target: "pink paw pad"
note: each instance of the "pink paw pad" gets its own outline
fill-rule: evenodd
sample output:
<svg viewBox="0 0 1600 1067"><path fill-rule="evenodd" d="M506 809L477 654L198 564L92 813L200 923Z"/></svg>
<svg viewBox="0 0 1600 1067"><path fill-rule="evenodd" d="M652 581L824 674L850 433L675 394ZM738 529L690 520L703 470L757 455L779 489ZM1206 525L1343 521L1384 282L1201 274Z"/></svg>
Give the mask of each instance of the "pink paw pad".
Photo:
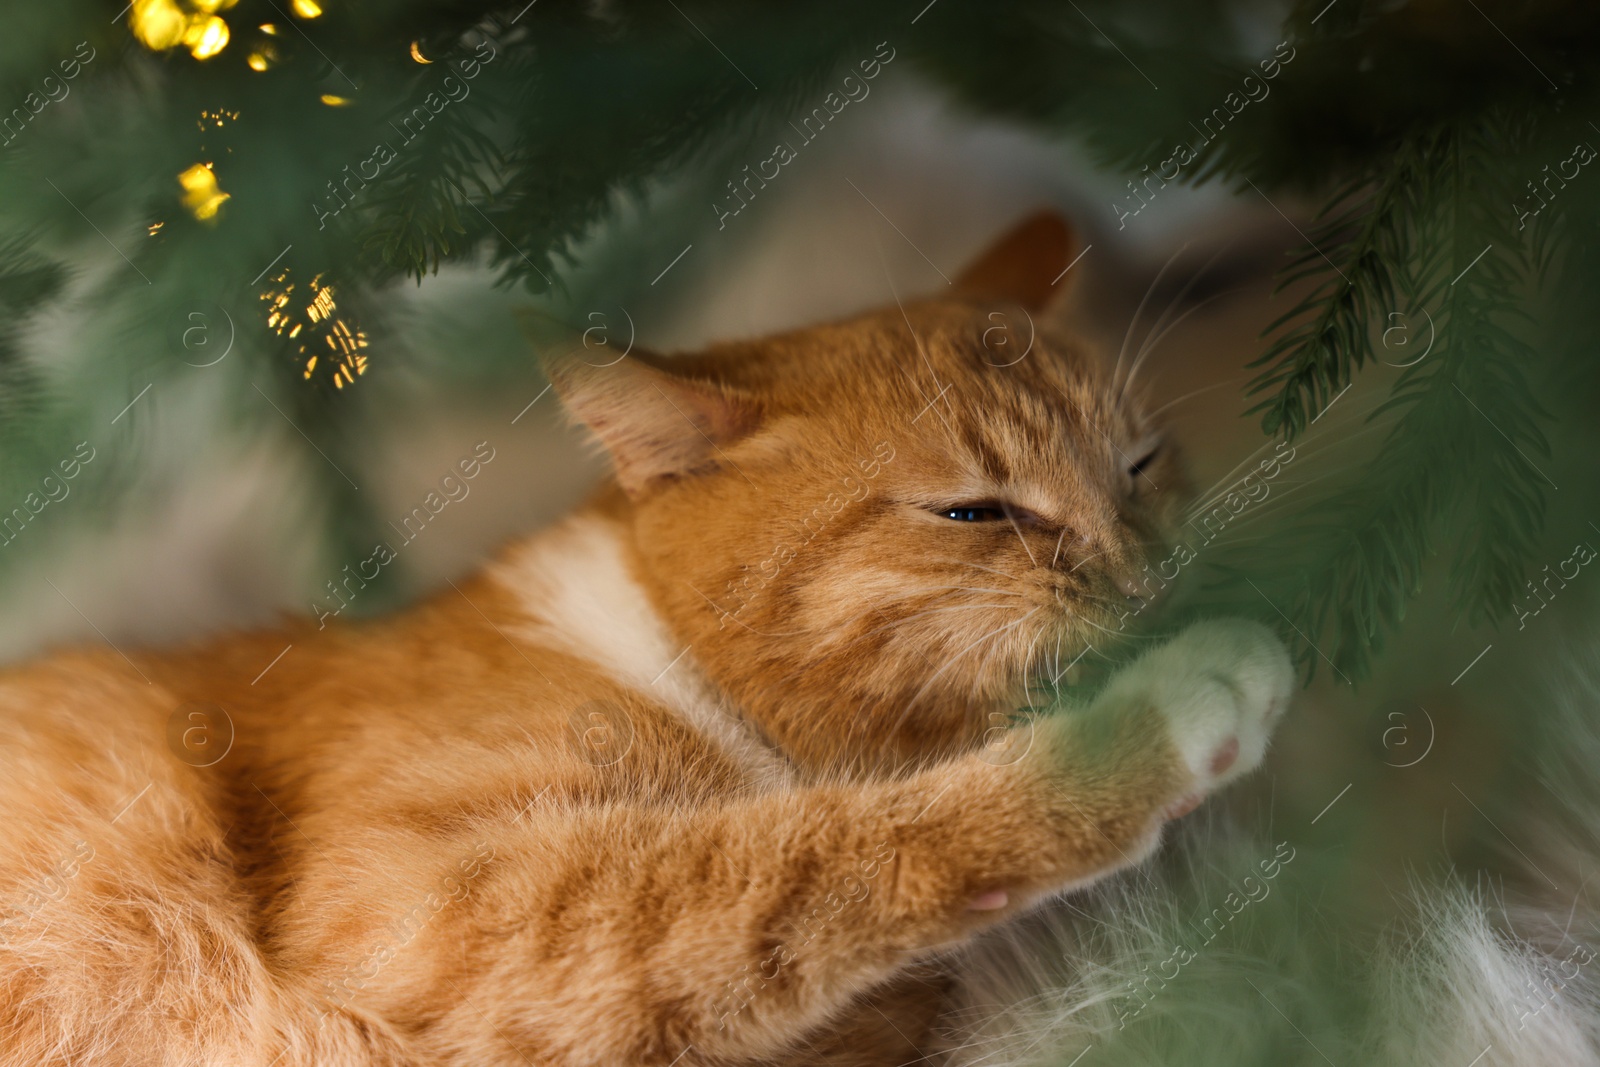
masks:
<svg viewBox="0 0 1600 1067"><path fill-rule="evenodd" d="M1240 744L1238 738L1234 737L1228 739L1211 757L1209 768L1212 775L1218 776L1226 772L1236 761L1240 752Z"/></svg>
<svg viewBox="0 0 1600 1067"><path fill-rule="evenodd" d="M979 912L1003 909L1008 903L1008 893L1002 889L996 889L985 893L973 899L967 906L967 910Z"/></svg>

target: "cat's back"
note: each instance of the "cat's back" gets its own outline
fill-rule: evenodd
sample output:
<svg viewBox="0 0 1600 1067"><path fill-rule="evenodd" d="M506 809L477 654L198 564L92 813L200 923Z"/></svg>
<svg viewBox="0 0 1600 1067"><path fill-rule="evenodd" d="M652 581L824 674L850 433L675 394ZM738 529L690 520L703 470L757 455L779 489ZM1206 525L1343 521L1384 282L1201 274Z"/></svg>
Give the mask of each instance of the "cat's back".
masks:
<svg viewBox="0 0 1600 1067"><path fill-rule="evenodd" d="M0 1063L162 1063L199 1044L214 1063L250 1063L326 976L357 966L382 921L430 880L433 862L516 827L558 843L568 813L614 806L677 812L677 806L772 784L771 756L715 715L692 681L693 653L657 641L642 592L605 569L590 515L513 547L499 564L387 619L322 626L315 619L165 650L70 649L0 670ZM615 585L620 621L601 628L570 609L600 585Z"/></svg>

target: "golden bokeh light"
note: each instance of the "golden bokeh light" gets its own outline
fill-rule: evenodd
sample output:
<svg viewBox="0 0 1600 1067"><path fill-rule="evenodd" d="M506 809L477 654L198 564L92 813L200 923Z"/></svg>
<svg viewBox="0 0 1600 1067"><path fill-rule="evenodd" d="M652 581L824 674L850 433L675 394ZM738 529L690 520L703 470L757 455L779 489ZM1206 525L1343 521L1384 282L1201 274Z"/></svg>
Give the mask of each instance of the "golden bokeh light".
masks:
<svg viewBox="0 0 1600 1067"><path fill-rule="evenodd" d="M322 8L313 0L292 0L292 9L297 16L306 19L315 19L323 13Z"/></svg>
<svg viewBox="0 0 1600 1067"><path fill-rule="evenodd" d="M211 16L202 21L192 24L184 39L184 43L189 45L193 56L201 60L207 59L221 52L226 46L231 36L226 22L221 17Z"/></svg>
<svg viewBox="0 0 1600 1067"><path fill-rule="evenodd" d="M297 283L289 280L290 270L286 268L271 280L271 286L259 295L266 309L266 324L276 335L298 341L296 352L302 360L302 380L310 380L320 367L328 374L336 388L341 389L365 373L369 361L363 350L369 345L364 331L353 327L338 311L333 286L324 284L321 273L313 277L302 295L296 296Z"/></svg>
<svg viewBox="0 0 1600 1067"><path fill-rule="evenodd" d="M197 220L210 222L215 219L222 204L230 198L230 194L222 191L209 164L195 164L178 175L178 180L183 190L182 203Z"/></svg>
<svg viewBox="0 0 1600 1067"><path fill-rule="evenodd" d="M263 52L257 51L251 53L247 60L247 64L251 70L262 72L267 70L269 66L269 58Z"/></svg>
<svg viewBox="0 0 1600 1067"><path fill-rule="evenodd" d="M421 53L419 41L414 40L409 47L411 58L416 62L420 64L430 64L434 61L428 59Z"/></svg>
<svg viewBox="0 0 1600 1067"><path fill-rule="evenodd" d="M166 51L181 43L188 28L190 16L171 0L135 0L129 12L129 23L133 33L147 47L155 51Z"/></svg>
<svg viewBox="0 0 1600 1067"><path fill-rule="evenodd" d="M135 0L130 8L129 25L138 40L153 51L167 51L180 45L187 46L195 59L204 60L219 54L226 46L230 38L229 25L215 13L233 6L236 0L188 0L188 6L181 5L175 0Z"/></svg>
<svg viewBox="0 0 1600 1067"><path fill-rule="evenodd" d="M238 119L239 111L219 107L215 109L202 109L196 126L203 132L212 127L219 128L223 127L227 121L233 121Z"/></svg>
<svg viewBox="0 0 1600 1067"><path fill-rule="evenodd" d="M332 94L325 94L320 95L320 99L323 104L333 107L342 107L351 105L355 102L349 98Z"/></svg>

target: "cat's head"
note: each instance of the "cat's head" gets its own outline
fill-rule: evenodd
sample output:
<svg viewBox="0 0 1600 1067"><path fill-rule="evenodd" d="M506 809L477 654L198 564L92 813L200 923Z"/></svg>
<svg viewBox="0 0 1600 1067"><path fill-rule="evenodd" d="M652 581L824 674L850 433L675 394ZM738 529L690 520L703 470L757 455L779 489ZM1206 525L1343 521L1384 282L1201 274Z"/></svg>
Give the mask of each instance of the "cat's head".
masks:
<svg viewBox="0 0 1600 1067"><path fill-rule="evenodd" d="M840 322L683 356L571 357L551 364L551 376L571 412L590 428L612 457L620 492L615 504L632 522L642 582L699 663L774 741L812 768L895 764L972 744L1005 711L1025 700L1027 679L1058 671L1083 650L1117 632L1145 592L1148 553L1173 532L1184 481L1173 446L1120 388L1110 361L1071 334L1047 332L1040 315L1074 249L1068 228L1053 216L1036 216L1012 231L941 295Z"/></svg>

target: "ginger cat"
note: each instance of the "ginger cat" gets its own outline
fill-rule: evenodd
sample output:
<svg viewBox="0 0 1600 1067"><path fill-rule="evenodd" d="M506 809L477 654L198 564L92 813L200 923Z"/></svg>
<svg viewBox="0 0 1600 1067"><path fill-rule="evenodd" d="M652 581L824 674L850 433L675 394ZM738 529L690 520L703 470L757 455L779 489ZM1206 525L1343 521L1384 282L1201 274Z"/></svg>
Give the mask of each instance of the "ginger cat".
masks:
<svg viewBox="0 0 1600 1067"><path fill-rule="evenodd" d="M1118 674L1089 709L1013 721L1040 669L1113 625L1147 557L1179 515L1180 462L1094 352L1041 330L1021 359L987 332L1043 305L1074 248L1064 223L1045 215L1023 223L959 279L954 295L689 357L554 362L554 387L613 459L616 479L568 519L513 546L478 576L390 619L242 635L126 659L109 650L69 651L0 672L0 1064L290 1067L902 1063L932 1051L942 948L1150 854L1165 822L1257 764L1292 684L1285 652L1265 628L1233 620L1197 624Z"/></svg>

